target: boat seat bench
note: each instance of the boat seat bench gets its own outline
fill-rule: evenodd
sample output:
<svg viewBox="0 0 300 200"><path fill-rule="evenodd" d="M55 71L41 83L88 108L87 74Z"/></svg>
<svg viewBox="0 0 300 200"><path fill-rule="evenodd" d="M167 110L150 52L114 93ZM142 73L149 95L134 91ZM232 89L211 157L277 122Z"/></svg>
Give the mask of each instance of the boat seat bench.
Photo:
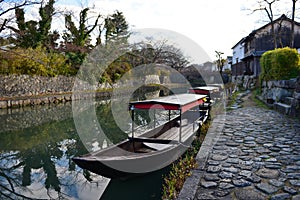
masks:
<svg viewBox="0 0 300 200"><path fill-rule="evenodd" d="M127 138L131 141L142 142L150 143L165 144L171 144L169 143L175 144L173 143L178 143L178 141L166 139L151 138L141 137L129 137Z"/></svg>
<svg viewBox="0 0 300 200"><path fill-rule="evenodd" d="M150 143L144 142L143 144L148 147L154 150L158 151L163 150L172 146L174 146L174 144L168 144L154 143Z"/></svg>

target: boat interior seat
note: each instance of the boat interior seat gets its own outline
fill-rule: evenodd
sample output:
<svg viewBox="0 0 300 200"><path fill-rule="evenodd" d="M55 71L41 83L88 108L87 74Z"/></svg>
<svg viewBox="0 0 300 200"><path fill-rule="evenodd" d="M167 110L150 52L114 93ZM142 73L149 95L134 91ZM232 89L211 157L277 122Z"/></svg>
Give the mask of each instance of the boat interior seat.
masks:
<svg viewBox="0 0 300 200"><path fill-rule="evenodd" d="M154 150L161 151L159 150L163 150L172 146L174 146L174 144L166 144L154 143L150 143L144 142L143 144L148 147Z"/></svg>
<svg viewBox="0 0 300 200"><path fill-rule="evenodd" d="M131 141L140 142L145 143L143 142L150 143L166 144L173 143L177 143L179 142L167 139L152 138L142 137L129 137L127 138Z"/></svg>

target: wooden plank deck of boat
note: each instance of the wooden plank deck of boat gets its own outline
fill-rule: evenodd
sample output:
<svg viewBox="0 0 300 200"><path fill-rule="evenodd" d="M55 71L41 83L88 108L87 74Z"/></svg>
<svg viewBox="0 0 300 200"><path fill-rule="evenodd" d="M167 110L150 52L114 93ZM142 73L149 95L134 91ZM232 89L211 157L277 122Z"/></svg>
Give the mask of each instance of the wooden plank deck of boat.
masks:
<svg viewBox="0 0 300 200"><path fill-rule="evenodd" d="M165 133L158 137L158 139L162 139L169 140L179 141L180 127L172 127L172 128L166 131ZM197 130L198 127L199 126L188 123L190 124L183 125L181 128L182 133L181 134L181 140L184 141L188 138ZM193 131L193 126L195 126L194 130Z"/></svg>

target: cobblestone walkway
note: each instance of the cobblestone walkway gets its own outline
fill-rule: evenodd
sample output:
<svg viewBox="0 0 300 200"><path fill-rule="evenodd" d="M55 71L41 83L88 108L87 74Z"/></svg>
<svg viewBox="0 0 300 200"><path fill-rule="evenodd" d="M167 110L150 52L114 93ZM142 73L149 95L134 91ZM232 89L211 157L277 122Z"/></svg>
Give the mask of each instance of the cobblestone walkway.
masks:
<svg viewBox="0 0 300 200"><path fill-rule="evenodd" d="M198 163L201 165L192 173L196 173L187 182L186 188L191 188L196 184L196 189L192 197L188 195L190 189L186 189L187 193L180 194L179 199L237 199L241 200L280 199L287 199L300 200L300 121L295 119L288 118L272 110L268 110L257 107L246 107L227 112L225 123L222 129L222 134L217 138L212 138L217 141L210 149L204 163Z"/></svg>

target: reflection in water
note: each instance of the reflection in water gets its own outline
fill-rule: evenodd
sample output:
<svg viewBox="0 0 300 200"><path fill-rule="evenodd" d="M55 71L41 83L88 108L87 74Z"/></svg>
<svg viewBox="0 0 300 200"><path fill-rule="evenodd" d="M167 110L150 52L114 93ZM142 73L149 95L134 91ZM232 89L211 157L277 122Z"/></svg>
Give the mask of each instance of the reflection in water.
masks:
<svg viewBox="0 0 300 200"><path fill-rule="evenodd" d="M72 119L68 119L58 122L50 122L34 127L27 128L22 130L3 132L0 135L0 190L0 199L25 199L29 198L40 199L83 199L93 199L100 196L109 180L93 174L76 166L71 160L72 157L83 154L87 152L83 145L80 141L76 132Z"/></svg>
<svg viewBox="0 0 300 200"><path fill-rule="evenodd" d="M114 179L110 181L106 189L100 199L101 200L118 200L122 199L137 200L154 200L161 199L162 189L161 191L161 186L163 182L163 174L167 174L171 167L167 167L160 170L141 176L134 177L126 180L122 180Z"/></svg>
<svg viewBox="0 0 300 200"><path fill-rule="evenodd" d="M25 128L11 128L0 131L0 199L99 199L104 191L110 180L80 168L71 160L72 157L82 155L88 153L88 149L99 149L104 148L110 144L119 142L128 136L128 132L120 129L114 121L110 107L111 103L102 101L96 105L97 120L106 135L100 134L95 134L92 128L85 131L89 140L85 141L78 136L71 113L65 113L63 118L55 118L46 122L42 119L40 123L33 123ZM114 199L115 195L113 191L118 191L122 188L123 195L132 194L132 187L140 188L139 190L145 191L145 188L152 188L155 183L158 187L143 193L150 198L151 195L157 199L160 195L160 183L162 180L162 172L157 172L147 176L125 181L112 180L103 198L106 199ZM139 126L143 126L147 125L151 129L151 113L141 112L135 116ZM39 118L33 113L39 114L36 109L32 113L27 109L25 114L13 115L14 122L28 116L35 120ZM52 112L60 113L55 108L47 109L42 108L45 116L54 114ZM163 121L167 118L167 114L161 113L156 113L159 122ZM87 107L82 112L82 117L88 117L91 108ZM12 119L11 114L5 117L2 112L1 117L4 119ZM68 108L68 112L72 111Z"/></svg>

